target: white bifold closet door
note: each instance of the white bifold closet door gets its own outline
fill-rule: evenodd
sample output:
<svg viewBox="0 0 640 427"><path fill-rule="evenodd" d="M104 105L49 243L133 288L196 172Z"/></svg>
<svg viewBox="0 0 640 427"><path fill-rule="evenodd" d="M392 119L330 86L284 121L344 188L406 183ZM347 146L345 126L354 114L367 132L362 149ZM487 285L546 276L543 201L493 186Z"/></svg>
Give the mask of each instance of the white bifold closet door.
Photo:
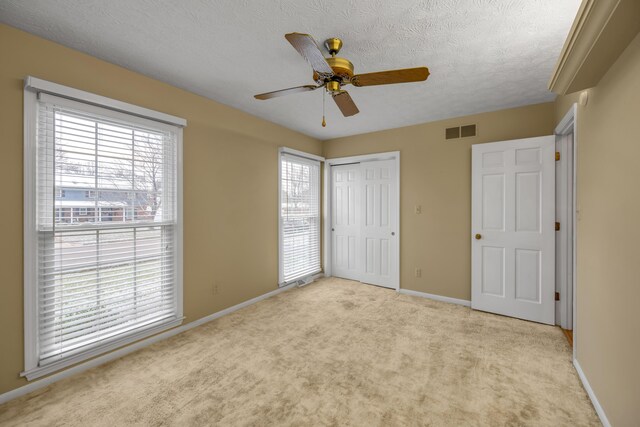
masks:
<svg viewBox="0 0 640 427"><path fill-rule="evenodd" d="M332 166L332 255L333 275L340 277L391 288L397 288L397 266L395 254L397 250L397 231L393 227L397 223L395 202L397 189L396 182L395 160L384 160Z"/></svg>

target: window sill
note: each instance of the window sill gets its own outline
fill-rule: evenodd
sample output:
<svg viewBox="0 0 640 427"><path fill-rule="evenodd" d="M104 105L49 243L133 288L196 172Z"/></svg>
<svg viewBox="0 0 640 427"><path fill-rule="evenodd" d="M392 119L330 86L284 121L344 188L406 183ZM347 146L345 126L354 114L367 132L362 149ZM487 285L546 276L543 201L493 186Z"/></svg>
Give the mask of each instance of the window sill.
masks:
<svg viewBox="0 0 640 427"><path fill-rule="evenodd" d="M51 374L76 364L119 348L175 327L182 324L184 317L175 319L145 328L136 332L120 338L92 348L86 351L49 364L28 369L20 373L20 376L25 377L29 381Z"/></svg>

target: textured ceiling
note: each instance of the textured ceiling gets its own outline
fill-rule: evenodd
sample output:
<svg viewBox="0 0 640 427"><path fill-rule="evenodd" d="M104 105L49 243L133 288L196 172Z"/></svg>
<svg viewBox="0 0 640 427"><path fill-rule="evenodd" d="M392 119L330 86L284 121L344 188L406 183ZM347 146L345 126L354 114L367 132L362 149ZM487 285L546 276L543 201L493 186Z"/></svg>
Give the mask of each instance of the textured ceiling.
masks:
<svg viewBox="0 0 640 427"><path fill-rule="evenodd" d="M326 139L553 100L546 84L579 6L579 0L259 0L82 0L0 0L0 22L16 27L215 100L317 138ZM254 100L253 94L312 83L310 68L284 38L284 34L293 31L312 34L320 44L328 37L341 37L345 44L339 55L353 61L356 73L427 65L432 73L427 82L363 88L346 87L362 113L345 119L331 100L327 98L327 128L321 128L322 91L291 95L266 101Z"/></svg>

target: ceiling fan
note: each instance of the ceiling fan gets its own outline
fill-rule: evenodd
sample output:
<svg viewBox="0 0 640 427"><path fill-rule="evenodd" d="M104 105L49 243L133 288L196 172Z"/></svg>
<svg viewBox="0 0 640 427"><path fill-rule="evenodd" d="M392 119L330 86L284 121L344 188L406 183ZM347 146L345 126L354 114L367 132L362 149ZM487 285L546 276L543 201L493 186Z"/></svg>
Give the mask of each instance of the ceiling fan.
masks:
<svg viewBox="0 0 640 427"><path fill-rule="evenodd" d="M289 42L307 61L313 69L313 79L317 85L306 85L255 95L255 99L264 100L295 93L311 91L324 87L331 94L333 99L345 117L357 114L359 110L347 91L342 89L343 85L352 84L357 87L425 81L430 74L427 67L408 68L355 75L353 65L349 60L336 56L343 44L342 40L338 38L327 39L324 44L332 57L325 58L315 41L310 35L299 33L289 33L284 36ZM325 126L324 116L322 125Z"/></svg>

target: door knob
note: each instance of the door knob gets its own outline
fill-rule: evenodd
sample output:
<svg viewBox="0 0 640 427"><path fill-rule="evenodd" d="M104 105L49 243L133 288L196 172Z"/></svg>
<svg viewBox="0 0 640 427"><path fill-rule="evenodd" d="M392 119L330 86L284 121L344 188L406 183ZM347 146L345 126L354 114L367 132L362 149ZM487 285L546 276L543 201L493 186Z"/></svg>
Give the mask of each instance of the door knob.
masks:
<svg viewBox="0 0 640 427"><path fill-rule="evenodd" d="M482 235L480 234L476 234L475 237L476 240L480 240L482 237Z"/></svg>

